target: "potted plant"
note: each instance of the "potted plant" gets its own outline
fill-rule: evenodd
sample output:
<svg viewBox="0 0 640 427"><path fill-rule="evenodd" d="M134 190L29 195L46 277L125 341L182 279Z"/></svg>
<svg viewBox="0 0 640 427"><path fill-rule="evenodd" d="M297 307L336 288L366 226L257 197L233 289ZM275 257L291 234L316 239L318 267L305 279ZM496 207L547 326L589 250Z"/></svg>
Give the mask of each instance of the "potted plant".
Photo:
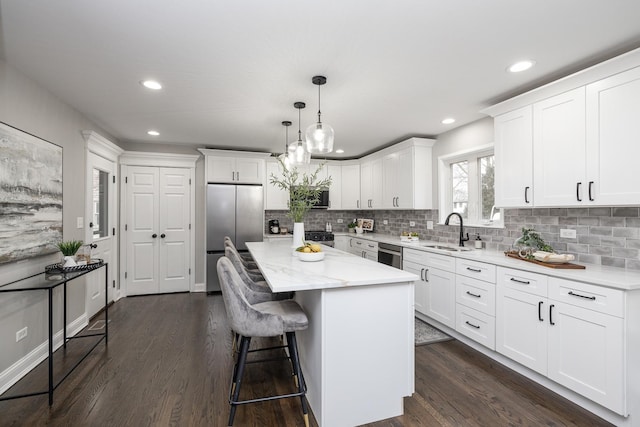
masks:
<svg viewBox="0 0 640 427"><path fill-rule="evenodd" d="M74 257L79 248L83 245L83 241L75 240L71 241L63 241L57 244L58 248L62 253L64 257L64 267L69 267L77 265Z"/></svg>
<svg viewBox="0 0 640 427"><path fill-rule="evenodd" d="M276 177L272 172L269 183L289 193L290 197L288 202L289 210L287 216L291 218L294 222L293 247L304 246L304 227L303 222L305 216L308 212L319 200L321 191L329 187L332 181L330 177L320 180L318 176L325 163L320 164L316 170L312 174L303 173L301 174L295 166L287 168L282 160L278 159L282 167L282 177Z"/></svg>
<svg viewBox="0 0 640 427"><path fill-rule="evenodd" d="M357 222L355 220L347 224L350 233L351 232L355 232L355 230L357 226Z"/></svg>

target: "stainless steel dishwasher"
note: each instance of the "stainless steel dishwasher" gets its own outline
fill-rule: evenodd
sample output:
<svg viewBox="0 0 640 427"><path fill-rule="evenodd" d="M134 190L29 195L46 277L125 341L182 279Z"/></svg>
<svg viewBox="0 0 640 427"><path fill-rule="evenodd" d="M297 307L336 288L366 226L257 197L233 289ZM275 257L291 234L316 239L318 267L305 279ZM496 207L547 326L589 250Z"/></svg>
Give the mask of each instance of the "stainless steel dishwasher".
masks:
<svg viewBox="0 0 640 427"><path fill-rule="evenodd" d="M378 262L400 269L402 269L402 248L401 246L384 243L379 243L378 248Z"/></svg>

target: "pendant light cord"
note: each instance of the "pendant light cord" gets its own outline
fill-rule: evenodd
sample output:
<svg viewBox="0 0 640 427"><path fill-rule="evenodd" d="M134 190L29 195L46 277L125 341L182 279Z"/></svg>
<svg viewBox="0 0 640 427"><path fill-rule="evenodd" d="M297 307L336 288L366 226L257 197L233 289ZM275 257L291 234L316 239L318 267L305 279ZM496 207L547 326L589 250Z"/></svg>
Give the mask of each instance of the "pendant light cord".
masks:
<svg viewBox="0 0 640 427"><path fill-rule="evenodd" d="M320 90L321 86L319 83L318 88L318 99L319 103L318 116L318 123L321 124L321 112L320 105L321 107Z"/></svg>

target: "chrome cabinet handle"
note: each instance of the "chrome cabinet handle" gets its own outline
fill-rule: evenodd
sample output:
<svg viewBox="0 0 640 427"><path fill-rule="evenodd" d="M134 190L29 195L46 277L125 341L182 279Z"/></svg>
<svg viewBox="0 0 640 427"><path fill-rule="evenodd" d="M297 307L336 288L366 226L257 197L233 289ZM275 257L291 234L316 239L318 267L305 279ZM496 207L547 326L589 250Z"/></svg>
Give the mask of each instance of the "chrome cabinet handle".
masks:
<svg viewBox="0 0 640 427"><path fill-rule="evenodd" d="M241 180L239 178L239 172L236 172L237 181Z"/></svg>

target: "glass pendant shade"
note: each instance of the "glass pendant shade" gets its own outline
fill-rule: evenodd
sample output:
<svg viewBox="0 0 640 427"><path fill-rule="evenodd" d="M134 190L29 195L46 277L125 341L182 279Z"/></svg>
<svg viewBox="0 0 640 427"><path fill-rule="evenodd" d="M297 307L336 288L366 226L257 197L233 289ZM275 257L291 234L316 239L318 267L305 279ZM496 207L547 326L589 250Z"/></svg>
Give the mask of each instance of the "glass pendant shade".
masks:
<svg viewBox="0 0 640 427"><path fill-rule="evenodd" d="M285 128L286 132L285 141L285 151L277 157L283 163L284 167L288 170L291 165L290 152L290 148L288 142L288 128L292 123L289 121L283 121L282 124Z"/></svg>
<svg viewBox="0 0 640 427"><path fill-rule="evenodd" d="M312 77L312 83L318 86L318 117L317 122L311 125L307 128L305 133L308 151L313 154L325 154L333 151L334 137L334 131L331 126L321 121L320 98L320 87L325 84L327 80L325 76L318 76L320 75Z"/></svg>
<svg viewBox="0 0 640 427"><path fill-rule="evenodd" d="M294 103L294 107L298 109L299 113L299 121L298 140L290 144L289 144L288 148L290 163L293 167L294 166L305 164L309 164L311 159L311 153L307 149L307 145L302 139L300 127L300 112L302 108L305 108L305 103L301 102Z"/></svg>
<svg viewBox="0 0 640 427"><path fill-rule="evenodd" d="M307 148L309 152L316 154L325 154L333 151L334 137L334 129L329 125L319 121L316 123L312 124L307 128L306 133Z"/></svg>

